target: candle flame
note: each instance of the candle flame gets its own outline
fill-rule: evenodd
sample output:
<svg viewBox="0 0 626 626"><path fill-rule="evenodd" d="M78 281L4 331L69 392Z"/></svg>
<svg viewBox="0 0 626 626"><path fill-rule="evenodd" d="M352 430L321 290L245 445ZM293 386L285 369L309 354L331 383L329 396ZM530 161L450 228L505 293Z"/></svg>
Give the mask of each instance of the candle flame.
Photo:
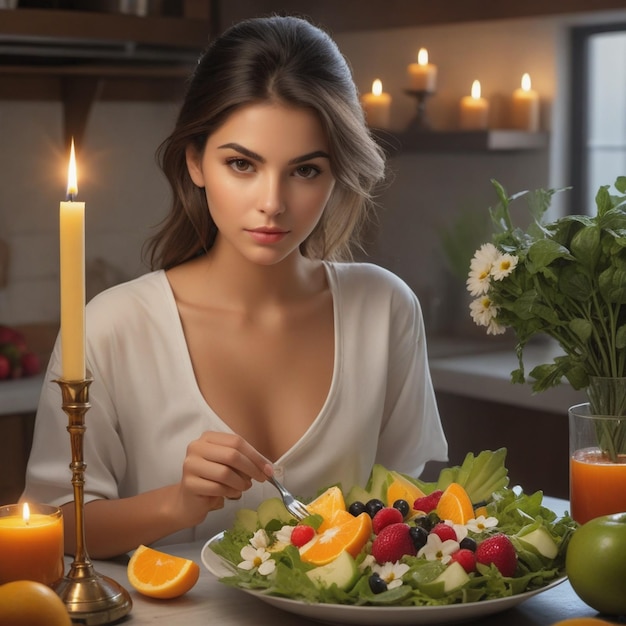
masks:
<svg viewBox="0 0 626 626"><path fill-rule="evenodd" d="M376 78L373 82L372 87L372 92L375 96L379 96L381 95L383 91L382 84L381 80L377 79Z"/></svg>
<svg viewBox="0 0 626 626"><path fill-rule="evenodd" d="M74 141L72 137L71 143L70 156L68 170L68 174L67 197L72 198L77 195L78 190L77 183L77 174Z"/></svg>
<svg viewBox="0 0 626 626"><path fill-rule="evenodd" d="M428 53L427 49L423 48L421 48L418 52L418 64L421 65L427 65L429 61Z"/></svg>
<svg viewBox="0 0 626 626"><path fill-rule="evenodd" d="M30 511L28 503L24 503L22 512L23 518L24 523L27 525L29 524L30 515Z"/></svg>
<svg viewBox="0 0 626 626"><path fill-rule="evenodd" d="M521 87L523 91L530 91L531 89L531 81L530 77L528 73L526 73L522 76L521 83Z"/></svg>
<svg viewBox="0 0 626 626"><path fill-rule="evenodd" d="M481 95L481 86L479 81L478 80L474 80L472 84L471 91L471 97L474 99L480 99Z"/></svg>

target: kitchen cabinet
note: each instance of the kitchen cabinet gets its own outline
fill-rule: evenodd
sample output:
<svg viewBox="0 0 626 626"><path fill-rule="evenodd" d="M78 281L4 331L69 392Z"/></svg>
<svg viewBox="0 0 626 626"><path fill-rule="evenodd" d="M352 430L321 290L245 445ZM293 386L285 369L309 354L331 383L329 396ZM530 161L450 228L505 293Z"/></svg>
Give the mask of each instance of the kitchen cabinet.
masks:
<svg viewBox="0 0 626 626"><path fill-rule="evenodd" d="M68 143L71 136L80 143L92 103L97 99L171 100L182 96L185 81L211 36L210 2L187 2L182 5L193 17L143 16L56 9L17 9L0 11L1 35L0 41L0 99L27 100L58 100L64 103L65 137Z"/></svg>

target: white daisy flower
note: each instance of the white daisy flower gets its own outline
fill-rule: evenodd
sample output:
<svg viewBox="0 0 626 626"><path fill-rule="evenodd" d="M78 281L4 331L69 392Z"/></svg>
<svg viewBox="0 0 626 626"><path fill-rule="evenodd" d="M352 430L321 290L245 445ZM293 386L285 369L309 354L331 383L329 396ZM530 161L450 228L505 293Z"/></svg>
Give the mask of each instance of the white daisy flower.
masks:
<svg viewBox="0 0 626 626"><path fill-rule="evenodd" d="M270 543L269 537L264 529L260 529L255 532L250 540L250 544L255 548L267 548Z"/></svg>
<svg viewBox="0 0 626 626"><path fill-rule="evenodd" d="M499 255L493 263L491 269L491 275L495 280L500 281L512 273L518 262L518 257L507 253Z"/></svg>
<svg viewBox="0 0 626 626"><path fill-rule="evenodd" d="M448 563L451 558L451 554L460 549L459 542L451 539L442 542L441 538L435 533L429 533L426 544L418 551L417 556L419 557L423 556L428 560L439 560L444 564Z"/></svg>
<svg viewBox="0 0 626 626"><path fill-rule="evenodd" d="M291 535L295 527L290 525L284 525L275 534L275 538L278 543L283 544L287 544L287 545L291 543Z"/></svg>
<svg viewBox="0 0 626 626"><path fill-rule="evenodd" d="M492 516L486 517L483 515L481 515L476 518L469 520L466 525L467 529L471 531L476 533L480 533L490 528L496 527L498 523L498 519Z"/></svg>
<svg viewBox="0 0 626 626"><path fill-rule="evenodd" d="M248 571L257 568L258 573L265 576L273 572L277 563L269 557L272 555L263 547L256 548L251 545L246 545L241 549L240 554L243 561L238 564L238 567Z"/></svg>
<svg viewBox="0 0 626 626"><path fill-rule="evenodd" d="M500 254L495 246L491 242L483 245L476 252L470 263L470 270L466 283L467 289L472 296L479 296L487 292L489 285L492 267L495 261Z"/></svg>
<svg viewBox="0 0 626 626"><path fill-rule="evenodd" d="M498 323L492 318L487 326L486 334L497 335L504 334L506 331L506 327Z"/></svg>
<svg viewBox="0 0 626 626"><path fill-rule="evenodd" d="M477 325L482 326L489 327L489 325L497 314L498 308L493 304L492 299L485 295L472 301L469 306L472 319Z"/></svg>
<svg viewBox="0 0 626 626"><path fill-rule="evenodd" d="M402 576L410 569L408 565L398 562L393 563L388 561L387 563L380 565L376 564L372 565L372 570L379 574L380 578L384 579L388 589L396 588L402 585Z"/></svg>

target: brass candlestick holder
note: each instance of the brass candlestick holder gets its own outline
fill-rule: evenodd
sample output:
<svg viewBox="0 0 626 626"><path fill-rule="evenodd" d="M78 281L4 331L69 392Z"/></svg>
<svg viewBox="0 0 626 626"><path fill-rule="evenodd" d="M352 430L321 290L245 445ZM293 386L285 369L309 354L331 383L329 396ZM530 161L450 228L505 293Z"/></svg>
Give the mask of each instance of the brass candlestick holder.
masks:
<svg viewBox="0 0 626 626"><path fill-rule="evenodd" d="M61 379L54 381L60 386L62 394L62 408L69 418L68 431L70 435L72 460L71 464L74 501L76 542L75 557L66 576L52 586L64 602L73 622L89 626L114 623L127 615L132 607L132 600L127 591L113 580L96 572L85 548L84 509L84 476L86 465L83 459L83 441L85 429L85 413L90 408L89 397L89 387L94 379L88 377L82 380L69 381Z"/></svg>
<svg viewBox="0 0 626 626"><path fill-rule="evenodd" d="M405 90L406 94L415 98L417 103L417 113L407 128L407 132L422 132L431 130L431 125L426 112L426 104L427 98L434 95L434 92L423 90Z"/></svg>

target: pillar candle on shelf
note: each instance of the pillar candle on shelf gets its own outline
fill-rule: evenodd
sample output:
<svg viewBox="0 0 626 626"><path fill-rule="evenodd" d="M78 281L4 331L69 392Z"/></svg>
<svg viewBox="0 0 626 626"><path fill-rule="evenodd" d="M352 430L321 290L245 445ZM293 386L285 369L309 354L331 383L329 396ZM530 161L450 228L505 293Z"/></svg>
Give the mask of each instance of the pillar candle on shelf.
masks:
<svg viewBox="0 0 626 626"><path fill-rule="evenodd" d="M72 139L68 175L68 185L67 189L68 201L60 203L60 274L61 304L61 339L62 377L66 380L83 380L86 374L85 360L85 238L84 217L85 203L73 201L77 191L77 179L74 144Z"/></svg>
<svg viewBox="0 0 626 626"><path fill-rule="evenodd" d="M64 550L62 511L56 507L45 505L12 504L0 507L0 584L16 580L33 580L49 585L61 578L64 572L63 554Z"/></svg>
<svg viewBox="0 0 626 626"><path fill-rule="evenodd" d="M382 83L378 78L372 82L372 93L364 94L362 98L362 104L367 123L371 127L384 129L389 127L390 121L390 112L391 96L387 93L383 92L382 87Z"/></svg>
<svg viewBox="0 0 626 626"><path fill-rule="evenodd" d="M425 48L421 48L418 53L418 62L409 64L407 69L409 77L409 89L413 91L424 91L434 93L436 89L437 73L437 66L429 62L428 52Z"/></svg>
<svg viewBox="0 0 626 626"><path fill-rule="evenodd" d="M525 73L522 78L521 83L521 88L516 89L513 94L512 103L511 114L512 128L530 132L537 132L539 129L539 97L537 92L531 89L531 82L529 74Z"/></svg>
<svg viewBox="0 0 626 626"><path fill-rule="evenodd" d="M471 92L471 96L466 96L461 99L460 106L460 110L459 125L462 130L483 130L487 128L488 122L489 105L486 99L481 97L481 88L479 80L475 80L472 85Z"/></svg>

